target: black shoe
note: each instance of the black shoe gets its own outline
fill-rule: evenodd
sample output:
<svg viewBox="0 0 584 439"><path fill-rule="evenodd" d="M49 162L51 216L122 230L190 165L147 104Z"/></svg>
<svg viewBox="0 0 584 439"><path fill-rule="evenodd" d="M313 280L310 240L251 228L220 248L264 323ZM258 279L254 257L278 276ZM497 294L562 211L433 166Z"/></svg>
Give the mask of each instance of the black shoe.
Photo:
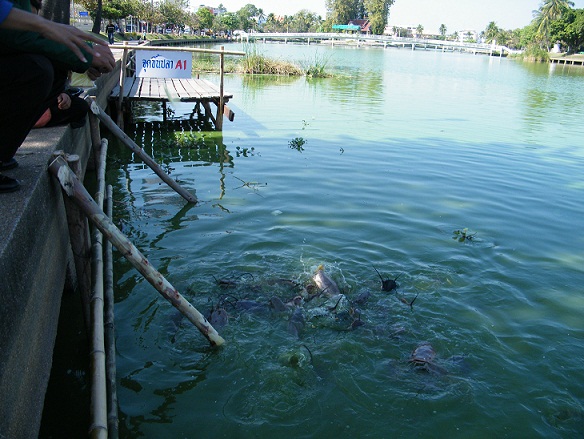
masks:
<svg viewBox="0 0 584 439"><path fill-rule="evenodd" d="M4 193L16 191L20 186L20 182L18 180L8 177L4 175L0 174L0 193Z"/></svg>
<svg viewBox="0 0 584 439"><path fill-rule="evenodd" d="M12 158L7 161L4 162L0 161L0 171L3 171L12 169L17 167L18 166L18 162L13 158Z"/></svg>

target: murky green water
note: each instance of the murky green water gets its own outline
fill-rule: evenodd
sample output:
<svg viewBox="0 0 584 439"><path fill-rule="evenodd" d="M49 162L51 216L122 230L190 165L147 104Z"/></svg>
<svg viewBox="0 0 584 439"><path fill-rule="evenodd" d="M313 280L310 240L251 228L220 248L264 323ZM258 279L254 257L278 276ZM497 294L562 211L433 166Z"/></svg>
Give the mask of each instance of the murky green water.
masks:
<svg viewBox="0 0 584 439"><path fill-rule="evenodd" d="M146 123L129 132L181 182L198 196L200 204L190 207L122 148L112 146L109 177L116 193L117 222L151 261L202 313L222 303L231 319L219 332L228 342L219 350L208 349L207 341L118 255L116 319L121 437L173 438L340 437L581 437L584 431L584 269L584 239L581 230L584 213L584 69L521 64L508 59L417 51L262 45L261 52L305 62L323 58L342 75L333 79L277 78L229 76L226 80L236 118L218 137L204 132L198 148L165 146L171 136ZM350 301L370 292L367 303L354 303L349 313L330 311L319 317L319 298L301 305L306 323L297 337L288 330L292 311L242 310L236 305L245 299L265 304L273 297L290 300L301 290L281 278L305 286L320 263ZM425 340L435 348L437 374L415 369L408 361L412 350ZM397 292L383 292L375 267L387 278L399 277ZM472 239L456 240L466 227ZM215 279L234 281L223 289Z"/></svg>

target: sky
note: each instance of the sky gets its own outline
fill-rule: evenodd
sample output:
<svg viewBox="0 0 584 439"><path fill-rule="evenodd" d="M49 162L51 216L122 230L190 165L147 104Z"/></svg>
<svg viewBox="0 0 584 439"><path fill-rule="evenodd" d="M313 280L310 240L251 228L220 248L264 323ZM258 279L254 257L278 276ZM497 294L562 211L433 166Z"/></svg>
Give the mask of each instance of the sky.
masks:
<svg viewBox="0 0 584 439"><path fill-rule="evenodd" d="M537 10L542 0L396 0L390 9L389 25L405 27L423 25L425 33L437 33L441 24L446 24L448 34L462 30L475 30L480 32L486 28L489 22L494 21L500 28L507 29L521 28L528 25L533 17L532 11ZM252 4L263 9L264 13L273 13L277 15L292 15L301 10L306 9L326 18L325 0L219 0L218 4L208 4L208 6L217 6L221 3L230 12L235 12L247 4ZM584 8L584 0L573 0L576 8ZM196 4L196 0L190 1Z"/></svg>

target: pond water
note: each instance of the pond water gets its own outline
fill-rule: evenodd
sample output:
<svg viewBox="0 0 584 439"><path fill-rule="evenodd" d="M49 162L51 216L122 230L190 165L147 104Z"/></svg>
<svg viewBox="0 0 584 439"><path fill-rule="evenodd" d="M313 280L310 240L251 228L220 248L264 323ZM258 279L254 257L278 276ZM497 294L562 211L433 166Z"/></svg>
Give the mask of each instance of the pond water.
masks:
<svg viewBox="0 0 584 439"><path fill-rule="evenodd" d="M196 194L200 203L190 207L126 149L111 141L108 178L115 191L116 223L180 292L203 313L222 305L230 321L218 330L227 343L216 350L120 256L116 255L116 313L118 384L121 438L382 437L581 437L584 430L584 269L584 236L580 230L584 216L584 68L525 64L504 58L424 51L261 44L255 49L267 56L307 63L324 62L338 75L323 79L226 76L226 90L235 94L230 104L237 117L221 133L199 132L196 125L182 124L174 134L151 122L160 109L141 109L139 123L127 132L187 188ZM321 296L309 301L311 278L321 264L343 294L326 303ZM409 362L412 351L424 341L432 344L437 356L425 369ZM304 293L305 299L298 310L277 311L267 305L275 296L285 302ZM382 291L377 269L384 278L397 279L398 290ZM192 109L178 105L172 108L175 117ZM176 136L184 135L193 142L176 143Z"/></svg>

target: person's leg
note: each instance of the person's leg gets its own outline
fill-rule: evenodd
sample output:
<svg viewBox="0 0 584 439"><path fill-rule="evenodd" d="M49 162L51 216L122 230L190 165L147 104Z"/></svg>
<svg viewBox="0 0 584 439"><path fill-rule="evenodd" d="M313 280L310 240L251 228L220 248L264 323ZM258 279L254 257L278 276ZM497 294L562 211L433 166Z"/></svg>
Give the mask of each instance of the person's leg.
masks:
<svg viewBox="0 0 584 439"><path fill-rule="evenodd" d="M53 105L50 107L51 113L51 120L47 123L46 127L67 124L65 123L70 123L72 128L79 128L85 125L85 117L89 110L89 104L84 99L77 97L71 97L71 105L69 109L61 110L57 106Z"/></svg>
<svg viewBox="0 0 584 439"><path fill-rule="evenodd" d="M2 96L2 104L0 108L0 167L7 169L15 167L16 163L13 158L16 152L38 119L47 107L46 101L51 89L53 81L53 66L45 56L30 54L17 54L15 55L0 56L0 96ZM20 185L18 181L10 177L0 174L0 192L10 192L16 190Z"/></svg>
<svg viewBox="0 0 584 439"><path fill-rule="evenodd" d="M0 95L4 104L0 107L0 162L6 162L10 161L38 119L46 109L46 101L53 85L53 68L51 63L45 56L30 54L20 54L0 57Z"/></svg>

